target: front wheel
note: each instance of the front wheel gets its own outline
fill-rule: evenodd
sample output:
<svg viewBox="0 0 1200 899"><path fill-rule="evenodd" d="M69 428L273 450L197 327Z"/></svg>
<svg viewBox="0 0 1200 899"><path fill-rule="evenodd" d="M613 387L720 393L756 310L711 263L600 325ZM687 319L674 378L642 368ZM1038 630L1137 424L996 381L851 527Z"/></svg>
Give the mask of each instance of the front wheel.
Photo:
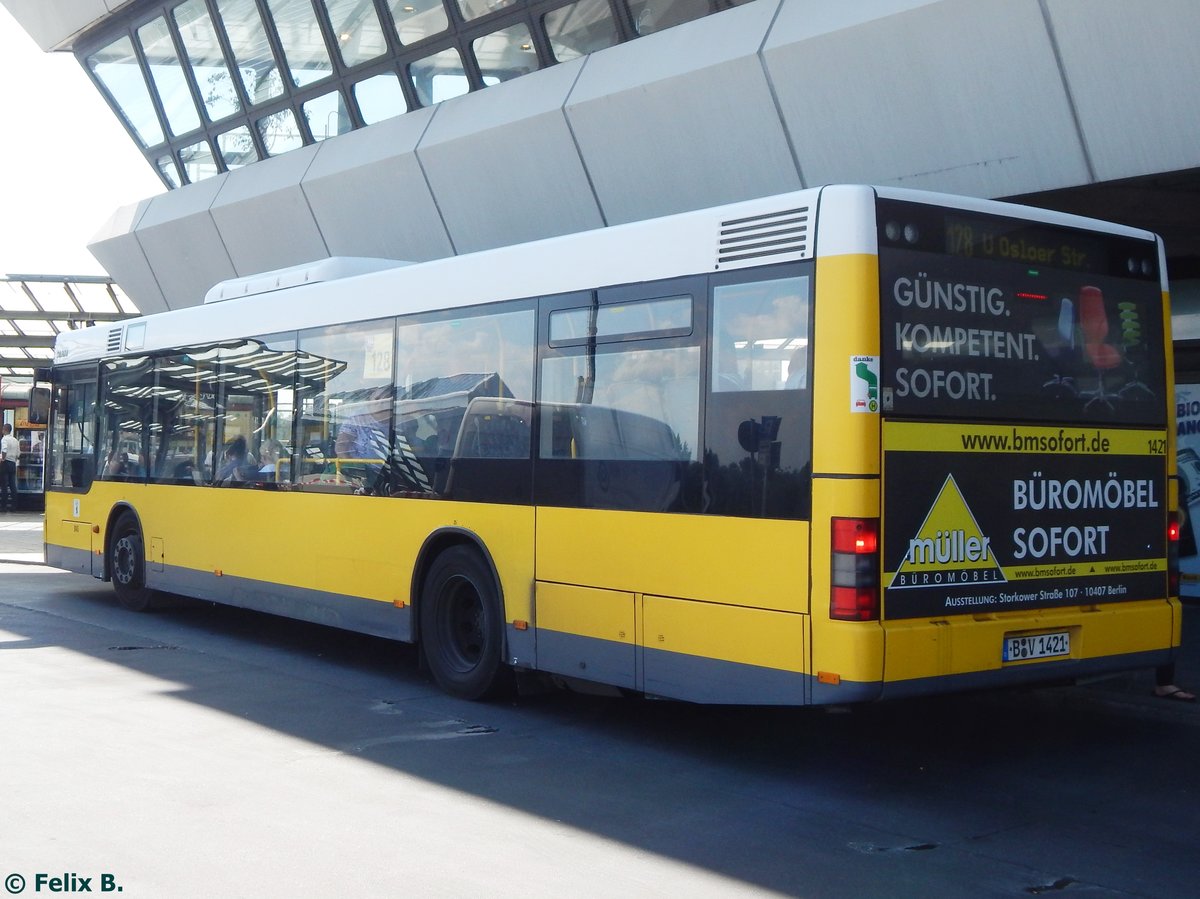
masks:
<svg viewBox="0 0 1200 899"><path fill-rule="evenodd" d="M125 513L116 521L111 539L109 565L111 578L118 602L123 607L132 611L148 611L155 606L156 592L145 585L145 563L144 544L139 524L133 514Z"/></svg>
<svg viewBox="0 0 1200 899"><path fill-rule="evenodd" d="M510 670L503 662L504 622L499 592L492 571L478 551L466 546L455 546L443 552L434 560L422 589L420 615L422 649L434 679L443 690L456 697L472 700L488 698L498 694L507 683Z"/></svg>

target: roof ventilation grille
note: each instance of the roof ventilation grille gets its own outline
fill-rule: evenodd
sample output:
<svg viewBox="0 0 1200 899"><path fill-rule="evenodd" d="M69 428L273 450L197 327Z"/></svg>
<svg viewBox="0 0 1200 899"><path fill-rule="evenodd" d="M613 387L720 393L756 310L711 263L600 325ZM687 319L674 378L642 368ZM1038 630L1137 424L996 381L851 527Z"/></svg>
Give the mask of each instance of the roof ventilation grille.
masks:
<svg viewBox="0 0 1200 899"><path fill-rule="evenodd" d="M809 206L722 222L717 253L717 269L751 260L771 257L806 258L808 251Z"/></svg>
<svg viewBox="0 0 1200 899"><path fill-rule="evenodd" d="M107 352L119 352L122 347L121 341L122 331L122 327L118 327L109 329L107 340Z"/></svg>

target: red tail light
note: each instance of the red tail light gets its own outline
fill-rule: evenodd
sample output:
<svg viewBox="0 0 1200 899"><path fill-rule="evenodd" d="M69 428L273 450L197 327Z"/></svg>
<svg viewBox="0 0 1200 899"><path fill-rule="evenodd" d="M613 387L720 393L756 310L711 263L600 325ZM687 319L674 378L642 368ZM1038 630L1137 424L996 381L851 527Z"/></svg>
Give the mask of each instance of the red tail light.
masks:
<svg viewBox="0 0 1200 899"><path fill-rule="evenodd" d="M1179 546L1181 527L1178 512L1169 512L1167 524L1167 559L1168 581L1168 595L1178 597L1180 592Z"/></svg>
<svg viewBox="0 0 1200 899"><path fill-rule="evenodd" d="M876 620L880 617L878 537L879 519L850 518L832 518L831 523L831 586L830 617L837 620L863 621Z"/></svg>

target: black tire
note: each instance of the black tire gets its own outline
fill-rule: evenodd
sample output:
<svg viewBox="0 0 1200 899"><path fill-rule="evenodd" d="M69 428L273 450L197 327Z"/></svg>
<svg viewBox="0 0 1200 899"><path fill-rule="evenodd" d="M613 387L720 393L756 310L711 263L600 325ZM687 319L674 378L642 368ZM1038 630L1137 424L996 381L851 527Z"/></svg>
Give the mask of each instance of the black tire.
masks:
<svg viewBox="0 0 1200 899"><path fill-rule="evenodd" d="M466 546L455 546L444 551L433 562L423 585L420 604L421 643L426 661L436 682L448 694L471 701L490 698L502 693L510 682L511 671L504 663L504 621L499 592L491 569L478 551Z"/></svg>
<svg viewBox="0 0 1200 899"><path fill-rule="evenodd" d="M144 543L138 522L134 515L126 512L117 519L109 544L109 571L119 605L129 610L140 612L152 610L156 605L157 592L145 585L145 560Z"/></svg>

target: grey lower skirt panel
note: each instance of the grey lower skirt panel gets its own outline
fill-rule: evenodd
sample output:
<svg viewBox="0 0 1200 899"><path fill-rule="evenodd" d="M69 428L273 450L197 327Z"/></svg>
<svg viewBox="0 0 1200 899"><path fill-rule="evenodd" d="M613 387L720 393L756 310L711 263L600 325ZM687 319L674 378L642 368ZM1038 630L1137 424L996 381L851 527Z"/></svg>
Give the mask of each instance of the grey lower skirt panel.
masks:
<svg viewBox="0 0 1200 899"><path fill-rule="evenodd" d="M87 550L69 548L53 544L44 543L44 555L47 566L77 573L92 574L92 553Z"/></svg>
<svg viewBox="0 0 1200 899"><path fill-rule="evenodd" d="M643 690L648 694L710 704L768 705L796 706L809 704L814 679L807 674L646 648L644 652L645 677Z"/></svg>
<svg viewBox="0 0 1200 899"><path fill-rule="evenodd" d="M807 705L812 678L804 674L641 647L631 644L542 629L537 632L537 666L542 671L625 688L660 697L699 703L755 705Z"/></svg>
<svg viewBox="0 0 1200 899"><path fill-rule="evenodd" d="M411 603L402 608L380 601L310 589L261 582L250 579L193 570L175 566L165 566L161 571L147 570L147 582L152 588L166 592L264 612L405 642L412 642L415 638L413 607ZM91 574L94 560L91 552L49 544L44 544L46 565L78 573ZM532 668L535 655L535 632L531 629L520 630L511 625L506 628L507 660L511 665Z"/></svg>
<svg viewBox="0 0 1200 899"><path fill-rule="evenodd" d="M165 566L163 571L147 571L147 585L159 590L335 627L346 630L411 642L413 636L411 605L399 608L385 602L316 590L262 582L228 575L223 576L174 566Z"/></svg>
<svg viewBox="0 0 1200 899"><path fill-rule="evenodd" d="M893 682L862 682L821 683L812 675L695 656L545 630L537 637L539 667L545 671L637 690L650 695L698 703L785 706L846 704L976 690L1073 681L1114 673L1151 668L1171 662L1174 655L1172 649L1100 658L1029 664L1002 669Z"/></svg>

